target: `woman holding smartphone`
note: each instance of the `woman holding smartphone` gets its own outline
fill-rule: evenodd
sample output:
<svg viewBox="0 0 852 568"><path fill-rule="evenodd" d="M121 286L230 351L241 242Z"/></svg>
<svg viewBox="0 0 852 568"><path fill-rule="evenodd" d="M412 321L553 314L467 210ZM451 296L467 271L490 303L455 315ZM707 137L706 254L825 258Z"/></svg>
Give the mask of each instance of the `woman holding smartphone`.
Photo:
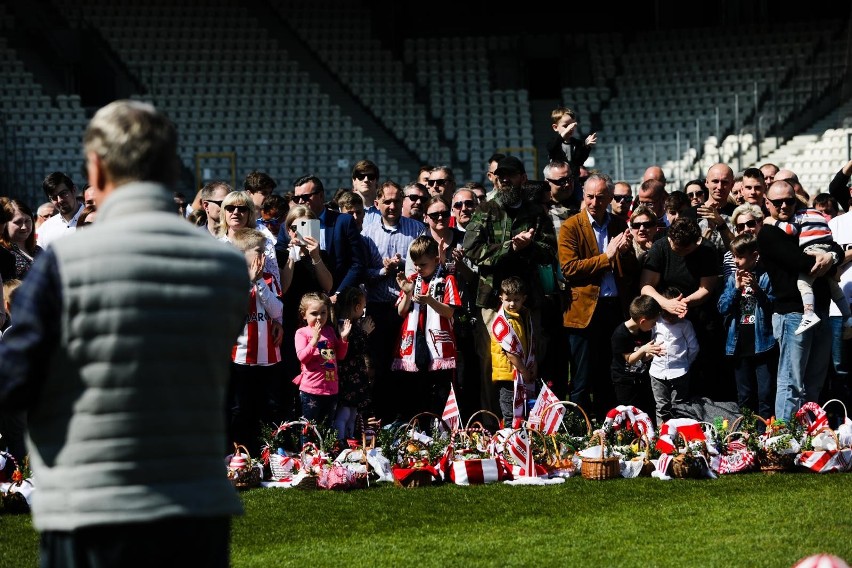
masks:
<svg viewBox="0 0 852 568"><path fill-rule="evenodd" d="M285 338L293 338L300 325L301 318L299 308L303 295L310 292L329 294L333 284L333 278L328 266L329 258L327 252L320 249L319 239L303 234L308 232L301 222L316 219L316 215L307 205L296 205L289 210L283 221L290 239L286 257L282 256L279 260L282 271L283 291L283 325ZM301 371L293 339L287 339L281 344L283 375L282 380L286 405L285 412L292 412L292 419L302 417L298 387L291 382ZM330 313L329 321L335 321Z"/></svg>

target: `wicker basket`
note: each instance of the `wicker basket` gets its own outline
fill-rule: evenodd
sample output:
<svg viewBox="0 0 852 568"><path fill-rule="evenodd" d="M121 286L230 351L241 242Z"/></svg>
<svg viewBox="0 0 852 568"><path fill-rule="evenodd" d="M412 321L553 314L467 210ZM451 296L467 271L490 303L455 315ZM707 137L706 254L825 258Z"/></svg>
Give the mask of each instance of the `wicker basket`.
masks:
<svg viewBox="0 0 852 568"><path fill-rule="evenodd" d="M762 448L759 448L756 454L760 470L762 472L770 474L784 472L789 472L795 470L795 463L796 453L788 453L784 454Z"/></svg>
<svg viewBox="0 0 852 568"><path fill-rule="evenodd" d="M786 453L782 453L766 448L760 447L756 452L756 456L760 471L769 474L795 471L796 466L796 453L792 452ZM769 420L760 417L756 417L765 424L767 431L769 431L771 425Z"/></svg>
<svg viewBox="0 0 852 568"><path fill-rule="evenodd" d="M645 455L642 457L638 457L633 459L641 459L643 464L638 476L641 477L650 477L656 468L654 464L649 457L650 447L651 447L650 442L646 435L642 434L640 437L636 438L637 447L641 452L643 444Z"/></svg>
<svg viewBox="0 0 852 568"><path fill-rule="evenodd" d="M298 428L312 436L313 440L305 444L299 453L285 451L285 455L279 455L276 449L270 448L268 463L271 480L293 477L299 473L304 468L309 467L302 458L306 448L317 448L322 447L323 440L321 435L314 425L305 420L296 420L281 424L273 434L273 437L279 433Z"/></svg>
<svg viewBox="0 0 852 568"><path fill-rule="evenodd" d="M671 468L672 470L672 477L684 479L696 479L705 477L708 451L705 441L701 441L700 455L697 455L692 451L688 449L688 442L682 433L679 432L677 438L682 441L686 450L684 453L679 453L672 458Z"/></svg>
<svg viewBox="0 0 852 568"><path fill-rule="evenodd" d="M605 440L605 436L600 432L596 435L600 441L602 458L594 458L582 457L581 466L581 474L585 479L598 480L605 480L620 477L620 459L616 456L604 457L606 452Z"/></svg>
<svg viewBox="0 0 852 568"><path fill-rule="evenodd" d="M235 443L234 446L235 449L230 462L227 473L228 477L236 488L241 489L247 489L260 486L262 474L262 469L254 465L246 447Z"/></svg>

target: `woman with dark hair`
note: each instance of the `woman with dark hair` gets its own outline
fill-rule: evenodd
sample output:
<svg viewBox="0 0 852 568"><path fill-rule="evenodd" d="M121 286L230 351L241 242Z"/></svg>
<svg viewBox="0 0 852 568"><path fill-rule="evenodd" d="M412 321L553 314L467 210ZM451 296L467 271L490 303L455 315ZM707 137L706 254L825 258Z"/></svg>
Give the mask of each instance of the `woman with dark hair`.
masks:
<svg viewBox="0 0 852 568"><path fill-rule="evenodd" d="M690 200L692 207L696 208L703 204L706 200L708 195L707 189L704 180L700 179L694 179L687 182L684 186L683 191Z"/></svg>
<svg viewBox="0 0 852 568"><path fill-rule="evenodd" d="M13 251L13 243L10 237L10 229L13 230L9 225L16 218L16 208L11 200L6 197L0 197L0 277L4 282L14 279L19 279L17 265L17 257ZM30 217L30 230L32 233L32 217ZM24 272L30 268L26 266Z"/></svg>

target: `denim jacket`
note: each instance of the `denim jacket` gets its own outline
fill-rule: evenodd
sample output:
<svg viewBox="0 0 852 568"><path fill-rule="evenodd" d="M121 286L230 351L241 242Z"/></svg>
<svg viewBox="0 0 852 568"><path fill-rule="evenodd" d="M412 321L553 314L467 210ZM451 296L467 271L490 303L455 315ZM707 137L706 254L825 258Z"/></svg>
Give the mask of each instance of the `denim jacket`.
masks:
<svg viewBox="0 0 852 568"><path fill-rule="evenodd" d="M768 274L759 263L754 271L758 279L758 285L755 291L756 300L754 329L755 341L755 353L763 353L773 348L776 342L772 332L772 305L774 298ZM726 348L726 355L734 355L739 335L739 325L741 290L735 284L735 274L731 274L726 281L725 287L718 301L718 309L723 318L727 329Z"/></svg>

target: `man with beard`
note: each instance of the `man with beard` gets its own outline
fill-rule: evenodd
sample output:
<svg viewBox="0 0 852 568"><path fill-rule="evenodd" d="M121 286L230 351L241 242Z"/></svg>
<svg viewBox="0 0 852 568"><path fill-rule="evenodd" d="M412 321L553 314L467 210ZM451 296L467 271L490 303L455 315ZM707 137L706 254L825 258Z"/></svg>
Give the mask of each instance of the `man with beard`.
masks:
<svg viewBox="0 0 852 568"><path fill-rule="evenodd" d="M75 232L79 215L83 208L83 204L79 203L77 199L77 188L69 176L62 172L56 171L48 175L43 182L43 190L48 199L54 204L58 213L43 223L39 229L37 243L43 250L54 240L68 235Z"/></svg>
<svg viewBox="0 0 852 568"><path fill-rule="evenodd" d="M412 182L404 187L404 193L405 195L402 208L402 216L411 218L421 222L425 222L423 218L429 195L427 188L422 184L418 182Z"/></svg>
<svg viewBox="0 0 852 568"><path fill-rule="evenodd" d="M524 165L517 157L508 156L501 159L495 171L496 194L492 200L482 203L474 213L466 228L463 246L466 256L478 269L480 276L476 300L479 316L474 333L478 353L490 352L490 327L497 314L500 283L505 277L516 276L526 282L528 293L527 306L531 312L533 324L533 337L540 336L540 313L544 296L542 284L539 278L539 266L551 266L556 260L556 238L550 217L540 204L523 199L521 188L527 179ZM482 408L500 412L492 384L491 360L485 356L481 361ZM546 345L539 341L536 345L536 357L545 355Z"/></svg>

